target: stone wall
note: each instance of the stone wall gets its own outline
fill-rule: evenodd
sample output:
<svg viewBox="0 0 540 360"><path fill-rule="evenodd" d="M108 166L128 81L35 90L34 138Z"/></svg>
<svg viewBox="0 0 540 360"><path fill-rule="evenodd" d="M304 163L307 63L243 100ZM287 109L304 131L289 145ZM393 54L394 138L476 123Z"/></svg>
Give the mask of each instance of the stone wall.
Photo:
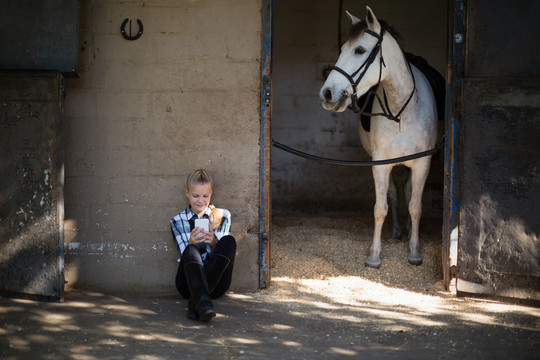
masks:
<svg viewBox="0 0 540 360"><path fill-rule="evenodd" d="M109 1L83 1L81 17L81 61L80 78L67 80L65 107L66 132L65 141L65 223L66 279L71 286L101 288L119 288L174 287L178 254L171 236L169 220L187 205L184 193L185 179L192 170L203 166L215 176L216 185L213 200L216 205L230 210L233 217L233 232L239 244L232 289L255 289L258 285L258 218L259 116L261 5L259 1L245 0L179 0ZM138 29L136 19L140 19L144 27L142 36L136 41L124 40L119 29L125 18L131 19L133 33Z"/></svg>

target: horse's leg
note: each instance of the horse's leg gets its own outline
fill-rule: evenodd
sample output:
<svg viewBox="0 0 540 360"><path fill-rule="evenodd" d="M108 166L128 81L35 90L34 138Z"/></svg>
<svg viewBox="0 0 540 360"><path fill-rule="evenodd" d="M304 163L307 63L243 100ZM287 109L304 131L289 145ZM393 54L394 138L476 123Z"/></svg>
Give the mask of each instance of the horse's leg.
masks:
<svg viewBox="0 0 540 360"><path fill-rule="evenodd" d="M393 225L393 236L392 234L393 239L400 239L402 235L401 228L399 224L399 214L398 210L399 204L399 197L397 185L397 181L395 177L395 171L392 171L390 176L391 176L389 184L388 195L390 200Z"/></svg>
<svg viewBox="0 0 540 360"><path fill-rule="evenodd" d="M404 191L406 204L409 204L411 199L412 185L411 186L412 178L411 171L412 170L408 169L408 173L406 181L404 187ZM406 228L407 232L407 238L410 239L411 235L411 227L412 227L411 223L411 219L410 212L407 217L407 224Z"/></svg>
<svg viewBox="0 0 540 360"><path fill-rule="evenodd" d="M370 256L366 258L365 263L366 267L379 268L381 264L380 254L381 250L381 238L382 228L388 209L387 195L389 186L389 179L392 166L373 166L373 174L375 185L376 201L374 209L374 218L375 222L373 239Z"/></svg>
<svg viewBox="0 0 540 360"><path fill-rule="evenodd" d="M423 158L418 160L416 166L411 168L411 198L409 202L409 212L411 219L410 252L408 259L409 263L417 266L422 264L423 259L420 251L419 240L419 225L422 209L422 195L425 183L429 172L430 158Z"/></svg>

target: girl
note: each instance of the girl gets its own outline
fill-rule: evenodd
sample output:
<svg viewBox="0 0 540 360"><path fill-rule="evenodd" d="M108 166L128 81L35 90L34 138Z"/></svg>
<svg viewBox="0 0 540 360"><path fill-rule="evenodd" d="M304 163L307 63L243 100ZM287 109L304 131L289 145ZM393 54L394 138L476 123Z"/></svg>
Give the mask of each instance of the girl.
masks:
<svg viewBox="0 0 540 360"><path fill-rule="evenodd" d="M171 219L170 223L175 243L180 254L179 265L176 277L176 286L181 295L189 300L188 305L188 318L207 322L216 316L211 300L219 297L225 293L230 286L236 250L236 240L230 235L231 217L230 212L225 209L219 209L210 203L213 190L213 181L209 173L202 168L192 173L187 180L185 193L189 202L189 206ZM209 219L210 229L208 230L195 226L195 219Z"/></svg>

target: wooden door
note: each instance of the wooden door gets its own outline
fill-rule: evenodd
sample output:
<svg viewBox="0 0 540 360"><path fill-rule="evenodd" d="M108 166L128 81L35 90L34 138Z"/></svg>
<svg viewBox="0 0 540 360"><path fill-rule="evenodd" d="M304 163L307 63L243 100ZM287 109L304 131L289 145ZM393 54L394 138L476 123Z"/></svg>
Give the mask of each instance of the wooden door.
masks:
<svg viewBox="0 0 540 360"><path fill-rule="evenodd" d="M62 300L64 292L63 220L63 76L57 72L7 72L0 74L0 249L0 294L5 296L28 297L41 300Z"/></svg>
<svg viewBox="0 0 540 360"><path fill-rule="evenodd" d="M540 3L534 0L513 2L485 0L452 1L453 8L450 55L451 71L448 104L445 234L447 244L457 243L457 253L445 278L457 276L456 287L458 295L473 294L505 297L536 301L540 300L540 143L540 69L538 65L540 49L537 45L540 34L540 22L535 18L540 10ZM452 245L444 247L448 254L452 253Z"/></svg>

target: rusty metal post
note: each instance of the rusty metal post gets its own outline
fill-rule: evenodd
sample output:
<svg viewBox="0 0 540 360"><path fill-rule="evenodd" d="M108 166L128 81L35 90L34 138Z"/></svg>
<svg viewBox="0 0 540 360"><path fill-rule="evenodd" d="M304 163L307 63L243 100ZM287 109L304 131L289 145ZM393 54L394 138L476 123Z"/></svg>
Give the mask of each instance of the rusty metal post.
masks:
<svg viewBox="0 0 540 360"><path fill-rule="evenodd" d="M463 75L463 67L465 43L464 15L465 4L464 0L449 0L449 23L447 87L446 94L445 148L443 225L442 250L443 282L447 290L455 290L452 280L455 276L455 271L457 263L458 230L459 219L458 196L459 182L457 164L459 153L457 147L459 140L459 122L461 114L461 79Z"/></svg>
<svg viewBox="0 0 540 360"><path fill-rule="evenodd" d="M265 288L270 286L270 238L271 214L270 181L271 127L272 103L272 30L273 0L262 0L262 7L261 66L261 92L260 115L261 126L260 137L260 162L259 187L259 288Z"/></svg>

